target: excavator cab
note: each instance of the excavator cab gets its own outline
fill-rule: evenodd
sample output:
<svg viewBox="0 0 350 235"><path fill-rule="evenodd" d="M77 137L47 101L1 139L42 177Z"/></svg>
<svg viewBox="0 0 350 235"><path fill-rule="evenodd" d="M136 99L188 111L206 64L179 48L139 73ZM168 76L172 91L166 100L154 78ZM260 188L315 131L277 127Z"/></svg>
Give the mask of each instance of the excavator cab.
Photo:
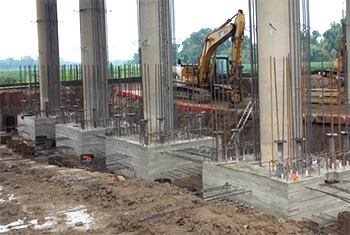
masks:
<svg viewBox="0 0 350 235"><path fill-rule="evenodd" d="M229 57L223 56L217 56L216 58L215 69L214 78L215 84L228 84L230 76L230 70L231 62L229 59Z"/></svg>

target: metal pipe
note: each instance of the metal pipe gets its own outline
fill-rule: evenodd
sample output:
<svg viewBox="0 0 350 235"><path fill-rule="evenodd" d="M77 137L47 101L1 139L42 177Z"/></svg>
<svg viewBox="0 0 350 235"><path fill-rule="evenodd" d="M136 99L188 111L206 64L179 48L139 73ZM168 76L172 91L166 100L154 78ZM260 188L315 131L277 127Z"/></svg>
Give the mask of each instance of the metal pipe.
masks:
<svg viewBox="0 0 350 235"><path fill-rule="evenodd" d="M240 152L239 148L240 144L240 139L239 137L240 133L239 129L231 129L231 131L235 133L234 143L235 155L236 161L239 161L240 156Z"/></svg>
<svg viewBox="0 0 350 235"><path fill-rule="evenodd" d="M34 101L34 110L35 116L37 119L39 115L41 115L40 107L39 104L41 103Z"/></svg>
<svg viewBox="0 0 350 235"><path fill-rule="evenodd" d="M72 108L73 106L74 114L74 118L76 125L78 122L78 105L73 105Z"/></svg>
<svg viewBox="0 0 350 235"><path fill-rule="evenodd" d="M164 128L165 127L163 127L165 118L157 118L157 119L159 126L159 140L162 145L165 141Z"/></svg>
<svg viewBox="0 0 350 235"><path fill-rule="evenodd" d="M22 105L22 112L23 114L27 112L26 108L27 100L23 100L21 101Z"/></svg>
<svg viewBox="0 0 350 235"><path fill-rule="evenodd" d="M270 105L271 123L271 146L272 155L271 157L273 163L274 159L274 146L273 142L274 138L274 127L273 110L273 100L272 83L272 58L270 55Z"/></svg>
<svg viewBox="0 0 350 235"><path fill-rule="evenodd" d="M46 101L45 104L45 116L48 117L49 115L49 102Z"/></svg>
<svg viewBox="0 0 350 235"><path fill-rule="evenodd" d="M121 136L121 132L120 123L121 114L118 114L118 113L114 115L115 119L115 128L117 135L117 136Z"/></svg>
<svg viewBox="0 0 350 235"><path fill-rule="evenodd" d="M303 145L304 139L302 138L299 138L295 139L295 140L297 148L297 153L296 164L296 168L297 174L303 174L302 162L303 158Z"/></svg>
<svg viewBox="0 0 350 235"><path fill-rule="evenodd" d="M66 124L65 119L65 106L61 106L61 120L62 124Z"/></svg>
<svg viewBox="0 0 350 235"><path fill-rule="evenodd" d="M202 114L198 114L196 115L198 119L198 134L199 138L202 138L202 119L203 115Z"/></svg>
<svg viewBox="0 0 350 235"><path fill-rule="evenodd" d="M279 178L283 178L283 146L285 142L286 144L286 141L282 140L275 140L277 141L273 141L277 144L278 154L278 169L277 174Z"/></svg>
<svg viewBox="0 0 350 235"><path fill-rule="evenodd" d="M141 143L145 144L143 145L147 145L149 144L148 141L148 120L146 119L142 119L141 122L141 130L140 137Z"/></svg>
<svg viewBox="0 0 350 235"><path fill-rule="evenodd" d="M329 152L330 152L332 161L331 165L331 169L336 169L335 158L336 158L335 155L335 142L334 137L336 137L339 135L336 133L326 133L326 136L329 137Z"/></svg>
<svg viewBox="0 0 350 235"><path fill-rule="evenodd" d="M223 132L221 131L216 131L215 130L214 135L216 135L216 142L217 158L217 162L223 162L224 157L223 154L223 144L222 140Z"/></svg>

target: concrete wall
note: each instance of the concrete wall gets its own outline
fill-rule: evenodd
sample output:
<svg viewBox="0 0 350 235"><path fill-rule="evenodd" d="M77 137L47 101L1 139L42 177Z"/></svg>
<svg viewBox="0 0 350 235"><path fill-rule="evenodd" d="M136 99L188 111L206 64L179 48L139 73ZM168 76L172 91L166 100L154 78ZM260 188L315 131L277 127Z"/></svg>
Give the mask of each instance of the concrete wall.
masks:
<svg viewBox="0 0 350 235"><path fill-rule="evenodd" d="M213 143L211 139L193 141L175 144L166 144L155 146L145 146L141 145L135 141L131 141L126 139L107 137L106 142L106 152L107 156L106 163L109 170L114 171L120 167L119 162L130 167L129 172L125 170L122 172L128 176L134 176L141 177L148 180L153 180L159 178L173 178L166 173L175 170L196 167L200 167L201 163L175 157L171 153L177 154L191 159L202 160L204 159L199 156L188 156L180 151L181 149L192 148L199 148L202 146L207 146ZM121 154L129 157L120 161L116 161L116 158ZM181 175L182 178L185 175Z"/></svg>
<svg viewBox="0 0 350 235"><path fill-rule="evenodd" d="M233 195L232 199L254 206L259 210L275 216L290 219L300 220L304 217L311 217L312 214L317 214L322 212L326 212L336 216L338 212L344 210L346 202L319 192L312 191L304 188L307 187L314 188L329 192L346 197L348 197L348 194L319 185L324 183L325 177L320 176L315 176L298 180L294 182L277 181L277 180L264 175L254 173L241 170L236 167L218 166L214 163L206 161L203 165L203 189L206 189L219 186L223 186L226 182L239 188L246 190L251 190L252 192L234 196ZM333 174L333 178L343 179L350 178L350 169L339 173ZM350 190L350 183L339 183L337 186ZM205 193L205 197L214 194Z"/></svg>
<svg viewBox="0 0 350 235"><path fill-rule="evenodd" d="M96 154L105 155L105 139L104 137L105 133L105 129L81 130L80 128L76 127L72 124L62 125L64 124L57 124L56 127L56 146L65 146L70 147L74 149L76 155L87 154Z"/></svg>
<svg viewBox="0 0 350 235"><path fill-rule="evenodd" d="M35 140L36 136L45 136L50 139L54 139L56 138L55 131L55 126L57 122L57 118L53 117L48 118L44 117L38 117L32 116L24 117L22 120L21 115L17 115L18 125L18 134L22 136L24 132L25 133L29 135L31 140Z"/></svg>

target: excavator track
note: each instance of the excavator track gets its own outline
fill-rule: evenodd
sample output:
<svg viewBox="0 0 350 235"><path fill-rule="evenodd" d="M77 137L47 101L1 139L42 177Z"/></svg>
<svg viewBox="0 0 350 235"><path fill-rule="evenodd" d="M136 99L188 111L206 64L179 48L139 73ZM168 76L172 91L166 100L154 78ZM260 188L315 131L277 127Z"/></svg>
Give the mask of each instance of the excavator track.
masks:
<svg viewBox="0 0 350 235"><path fill-rule="evenodd" d="M212 101L212 97L210 92L206 89L195 87L181 86L177 86L176 89L176 95L178 100L189 100L196 103L209 103Z"/></svg>

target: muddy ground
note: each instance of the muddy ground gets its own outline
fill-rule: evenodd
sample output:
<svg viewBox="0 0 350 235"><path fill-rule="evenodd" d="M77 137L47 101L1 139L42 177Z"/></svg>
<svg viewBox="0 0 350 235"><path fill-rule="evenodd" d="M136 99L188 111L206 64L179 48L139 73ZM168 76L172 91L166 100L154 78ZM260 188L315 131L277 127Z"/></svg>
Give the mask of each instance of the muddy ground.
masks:
<svg viewBox="0 0 350 235"><path fill-rule="evenodd" d="M0 146L0 233L9 234L148 234L292 234L307 234L308 230L302 227L293 221L287 221L259 212L254 209L222 204L217 206L209 204L186 189L166 183L149 182L141 179L119 179L117 175L93 172L77 169L52 166L44 163L39 163L29 159L24 159L3 146Z"/></svg>

